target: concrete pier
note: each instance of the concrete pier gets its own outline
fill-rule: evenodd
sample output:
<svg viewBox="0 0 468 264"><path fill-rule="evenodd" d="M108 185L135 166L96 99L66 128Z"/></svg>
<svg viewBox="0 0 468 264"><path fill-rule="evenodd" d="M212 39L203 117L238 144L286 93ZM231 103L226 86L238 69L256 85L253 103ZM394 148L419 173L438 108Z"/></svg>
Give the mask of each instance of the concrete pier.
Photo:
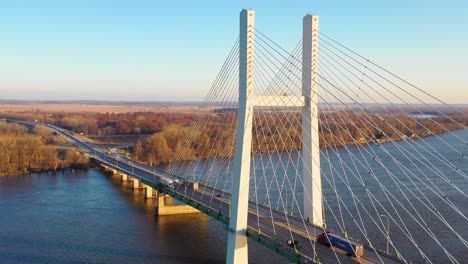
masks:
<svg viewBox="0 0 468 264"><path fill-rule="evenodd" d="M156 189L146 184L142 183L140 179L129 176L126 174L110 168L103 164L100 165L107 169L112 171L114 175L120 174L121 180L122 182L127 181L131 181L132 189L137 189L144 188L144 195L145 199L158 199L156 211L156 214L160 216L165 215L190 214L197 213L201 213L200 211L190 206L186 205L172 205L172 197L166 194L159 193ZM198 182L188 182L196 191L198 188Z"/></svg>
<svg viewBox="0 0 468 264"><path fill-rule="evenodd" d="M167 201L167 199L172 199L172 197L164 194L162 194L158 196L158 206L156 212L158 216L168 215L189 214L197 213L201 213L200 211L188 205L166 205Z"/></svg>
<svg viewBox="0 0 468 264"><path fill-rule="evenodd" d="M104 164L100 164L100 166L106 170L112 171L111 172L115 175L117 175L119 173L118 170L113 169L108 166Z"/></svg>
<svg viewBox="0 0 468 264"><path fill-rule="evenodd" d="M157 191L153 188L150 186L143 184L142 184L145 191L145 199L149 199L156 198L157 196Z"/></svg>
<svg viewBox="0 0 468 264"><path fill-rule="evenodd" d="M128 178L127 174L121 174L121 181L127 181L128 179Z"/></svg>
<svg viewBox="0 0 468 264"><path fill-rule="evenodd" d="M141 187L140 183L140 179L134 178L129 179L131 180L132 184L132 189L137 189Z"/></svg>

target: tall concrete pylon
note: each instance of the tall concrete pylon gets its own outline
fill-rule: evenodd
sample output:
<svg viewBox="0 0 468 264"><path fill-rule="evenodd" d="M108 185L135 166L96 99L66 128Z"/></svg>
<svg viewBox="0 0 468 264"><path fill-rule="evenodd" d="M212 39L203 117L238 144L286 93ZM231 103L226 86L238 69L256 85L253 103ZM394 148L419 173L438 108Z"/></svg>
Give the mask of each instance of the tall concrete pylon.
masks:
<svg viewBox="0 0 468 264"><path fill-rule="evenodd" d="M302 66L302 94L304 97L304 105L302 109L302 127L303 131L302 136L303 148L302 152L303 156L303 164L304 206L303 217L311 223L320 227L324 225L323 216L323 203L321 173L320 162L319 141L318 98L317 94L318 82L317 76L318 66L318 40L319 16L309 14L303 17Z"/></svg>
<svg viewBox="0 0 468 264"><path fill-rule="evenodd" d="M238 121L237 127L233 173L233 186L231 202L228 241L227 254L226 263L248 263L247 227L250 172L250 163L252 130L253 110L252 99L253 95L254 51L254 28L255 14L253 10L247 10L243 9L240 14L239 58L239 98Z"/></svg>

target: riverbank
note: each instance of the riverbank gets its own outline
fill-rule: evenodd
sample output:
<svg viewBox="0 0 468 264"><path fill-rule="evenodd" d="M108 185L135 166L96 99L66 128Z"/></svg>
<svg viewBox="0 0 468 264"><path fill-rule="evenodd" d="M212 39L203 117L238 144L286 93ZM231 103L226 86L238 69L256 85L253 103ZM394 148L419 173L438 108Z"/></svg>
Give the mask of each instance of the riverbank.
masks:
<svg viewBox="0 0 468 264"><path fill-rule="evenodd" d="M89 162L87 163L82 163L70 164L70 165L66 167L62 167L55 169L49 169L33 168L25 172L18 173L14 174L4 175L0 175L0 177L10 177L21 176L30 174L35 173L45 173L49 174L54 173L54 174L71 170L83 170L98 169L100 168L98 164L96 164L93 160L89 160Z"/></svg>

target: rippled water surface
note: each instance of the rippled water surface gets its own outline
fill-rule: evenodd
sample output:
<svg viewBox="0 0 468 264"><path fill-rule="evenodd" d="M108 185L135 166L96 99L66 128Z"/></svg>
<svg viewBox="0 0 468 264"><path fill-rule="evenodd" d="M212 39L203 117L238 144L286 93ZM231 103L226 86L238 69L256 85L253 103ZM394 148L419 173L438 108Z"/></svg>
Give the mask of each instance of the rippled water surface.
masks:
<svg viewBox="0 0 468 264"><path fill-rule="evenodd" d="M409 262L418 263L424 262L423 254L435 263L452 263L444 249L448 250L452 256L459 261L468 259L468 250L465 241L468 237L468 223L466 219L468 212L467 194L468 190L468 163L466 157L468 150L468 128L425 138L359 146L351 145L344 148L331 148L321 149L321 160L322 182L324 197L324 209L327 226L339 235L345 232L367 246L371 241L373 246L384 251L386 250L386 230L389 229L390 237L396 248L389 247L390 254L395 255L397 251ZM303 201L303 190L298 178L302 177L302 162L298 159L299 151L290 153L259 153L254 155L251 166L254 172L250 182L250 195L267 206L299 215ZM229 172L233 169L222 167L217 171L217 160L209 159L183 163L174 174L185 175L201 180L208 178L211 184L220 189L231 190ZM233 164L231 159L223 164ZM224 172L226 177L216 177ZM204 176L212 174L210 178ZM426 224L430 229L425 228Z"/></svg>
<svg viewBox="0 0 468 264"><path fill-rule="evenodd" d="M97 170L36 174L0 178L0 263L225 263L227 233L220 223L202 214L175 216L154 217L155 200L144 200L142 191L132 191L129 184L122 184L119 177L105 175ZM251 263L284 263L285 260L263 247L252 242L249 245Z"/></svg>

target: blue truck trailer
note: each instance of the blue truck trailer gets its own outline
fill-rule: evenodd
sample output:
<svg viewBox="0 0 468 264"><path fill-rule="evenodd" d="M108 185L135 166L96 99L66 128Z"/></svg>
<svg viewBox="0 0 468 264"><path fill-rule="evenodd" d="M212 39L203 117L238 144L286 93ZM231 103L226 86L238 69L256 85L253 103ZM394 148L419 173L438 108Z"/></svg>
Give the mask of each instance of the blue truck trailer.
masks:
<svg viewBox="0 0 468 264"><path fill-rule="evenodd" d="M328 247L332 246L340 249L346 252L348 256L353 256L362 257L364 254L364 246L354 241L352 241L346 238L330 233L321 233L317 238L317 242L324 245Z"/></svg>

